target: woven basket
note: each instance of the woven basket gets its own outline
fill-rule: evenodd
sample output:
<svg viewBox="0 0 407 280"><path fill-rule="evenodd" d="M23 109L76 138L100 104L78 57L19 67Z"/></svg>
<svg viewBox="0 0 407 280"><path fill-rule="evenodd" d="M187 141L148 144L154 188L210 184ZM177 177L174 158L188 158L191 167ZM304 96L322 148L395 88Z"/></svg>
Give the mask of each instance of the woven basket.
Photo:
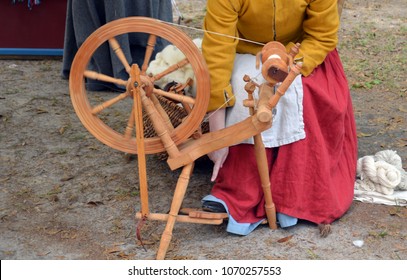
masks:
<svg viewBox="0 0 407 280"><path fill-rule="evenodd" d="M162 107L167 114L173 126L176 127L181 124L182 120L187 116L187 112L184 108L173 101L165 97L157 95L157 99L158 99ZM147 116L147 114L143 114L144 136L145 138L156 137L157 135L152 124L150 120ZM205 133L209 131L209 126L208 122L202 122L201 127L202 133ZM168 158L168 154L165 152L158 154L160 159L165 160Z"/></svg>

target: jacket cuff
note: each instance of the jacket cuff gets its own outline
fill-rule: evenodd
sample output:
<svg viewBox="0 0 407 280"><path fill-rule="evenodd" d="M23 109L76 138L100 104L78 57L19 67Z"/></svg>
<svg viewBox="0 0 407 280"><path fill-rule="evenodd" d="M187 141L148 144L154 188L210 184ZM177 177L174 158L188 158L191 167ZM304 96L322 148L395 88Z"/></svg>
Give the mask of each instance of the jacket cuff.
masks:
<svg viewBox="0 0 407 280"><path fill-rule="evenodd" d="M207 111L209 112L212 111L216 110L220 108L224 108L233 106L235 104L235 100L231 84L228 85L228 86L222 89L216 90L212 90Z"/></svg>
<svg viewBox="0 0 407 280"><path fill-rule="evenodd" d="M311 74L316 66L316 64L311 58L306 56L302 51L300 47L299 53L296 55L295 59L301 59L303 63L303 65L300 72L305 77ZM285 46L286 48L287 53L289 53L291 49L295 44L292 41Z"/></svg>

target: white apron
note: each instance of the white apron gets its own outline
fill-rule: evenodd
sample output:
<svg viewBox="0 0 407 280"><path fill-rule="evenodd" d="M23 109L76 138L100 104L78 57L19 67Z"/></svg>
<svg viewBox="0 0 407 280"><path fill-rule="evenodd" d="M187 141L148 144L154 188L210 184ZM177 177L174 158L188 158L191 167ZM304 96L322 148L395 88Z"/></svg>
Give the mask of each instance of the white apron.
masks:
<svg viewBox="0 0 407 280"><path fill-rule="evenodd" d="M262 139L266 148L276 147L291 143L305 138L304 124L303 119L303 108L302 104L303 96L303 91L301 75L298 75L286 92L280 99L273 112L273 118L272 127L262 133ZM243 106L243 100L247 99L248 95L244 88L246 84L243 80L244 75L249 75L256 83L261 84L266 81L261 74L261 69L256 69L256 56L249 54L236 54L232 76L232 86L236 101L234 106L226 109L226 125L227 127L243 120L249 116L249 108ZM254 99L258 99L258 87L253 94ZM241 142L253 144L253 139L251 138Z"/></svg>

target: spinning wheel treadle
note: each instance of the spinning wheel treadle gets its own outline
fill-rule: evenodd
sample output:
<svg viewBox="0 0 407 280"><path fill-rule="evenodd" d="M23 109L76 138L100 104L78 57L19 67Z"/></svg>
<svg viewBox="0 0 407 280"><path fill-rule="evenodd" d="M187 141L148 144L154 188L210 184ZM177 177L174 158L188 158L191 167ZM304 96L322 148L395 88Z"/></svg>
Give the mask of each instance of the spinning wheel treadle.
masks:
<svg viewBox="0 0 407 280"><path fill-rule="evenodd" d="M157 101L156 94L171 96L176 93L169 93L153 89L154 80L162 77L150 77L145 72L150 61L156 40L160 38L167 41L177 47L185 56L186 60L171 66L160 76L164 76L185 64L190 64L196 78L196 93L195 98L191 98L186 101L191 108L187 108L190 113L181 124L170 130L170 136L176 145L180 144L197 130L206 112L209 99L209 75L205 63L199 50L186 34L164 22L150 18L140 17L129 17L110 22L98 29L88 37L78 51L73 62L69 82L71 98L75 111L83 124L93 136L103 143L115 149L128 153L137 154L137 147L134 126L134 122L132 108L133 101L130 84L130 76L131 62L126 58L119 42L122 36L132 36L133 32L148 37L143 65L139 65L144 90L152 101ZM97 53L99 49L110 47L112 55L116 55L123 66L129 77L123 79L113 77L106 73L99 73L86 68L91 60L102 63ZM109 83L123 89L124 93L96 93L86 89L85 81L93 83ZM159 137L145 138L145 153L150 154L166 151Z"/></svg>

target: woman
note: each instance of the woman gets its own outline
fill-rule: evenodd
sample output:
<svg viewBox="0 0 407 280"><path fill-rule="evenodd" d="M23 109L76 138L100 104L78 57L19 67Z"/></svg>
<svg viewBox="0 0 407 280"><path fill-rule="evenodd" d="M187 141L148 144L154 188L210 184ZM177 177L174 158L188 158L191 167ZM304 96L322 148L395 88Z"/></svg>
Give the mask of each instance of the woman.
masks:
<svg viewBox="0 0 407 280"><path fill-rule="evenodd" d="M357 155L357 138L350 93L341 62L336 49L339 20L336 0L226 0L208 0L204 26L207 31L204 36L202 47L211 77L211 97L208 110L211 131L218 130L247 116L243 114L244 110L236 109L248 95L243 96L242 87L236 80L241 80L244 73L257 76L254 64L254 55L259 52L264 44L271 41L279 41L289 50L296 42L301 43L300 52L296 57L304 62L301 72L279 104L272 128L263 134L268 157L273 199L276 206L278 222L283 227L295 225L300 218L321 225L328 225L343 215L352 204ZM203 199L203 208L212 211L226 210L229 214L228 232L245 235L251 232L265 217L263 193L261 189L252 144L243 143L210 153L209 157L215 163L212 178L215 182L210 195ZM285 139L275 139L284 134ZM287 120L294 113L295 118Z"/></svg>

